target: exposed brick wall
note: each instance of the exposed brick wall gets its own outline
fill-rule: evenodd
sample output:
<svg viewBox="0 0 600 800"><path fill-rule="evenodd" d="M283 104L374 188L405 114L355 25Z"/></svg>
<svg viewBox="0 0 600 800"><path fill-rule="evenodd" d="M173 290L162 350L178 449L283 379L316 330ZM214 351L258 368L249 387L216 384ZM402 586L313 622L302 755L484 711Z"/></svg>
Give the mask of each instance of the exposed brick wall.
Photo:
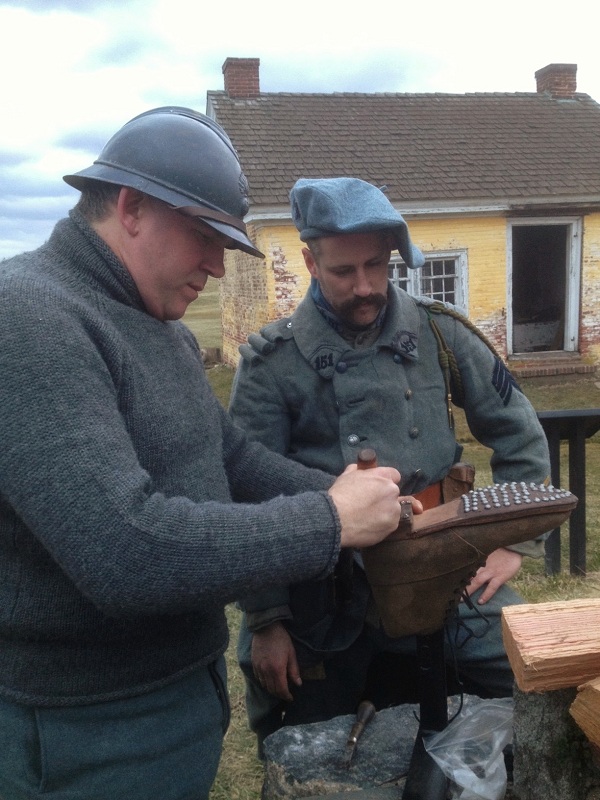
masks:
<svg viewBox="0 0 600 800"><path fill-rule="evenodd" d="M233 98L249 98L258 97L260 92L259 79L259 66L260 62L258 58L227 58L223 64L222 69L224 76L224 88L228 95Z"/></svg>
<svg viewBox="0 0 600 800"><path fill-rule="evenodd" d="M237 250L227 253L225 277L220 282L220 294L223 337L223 362L235 366L239 358L238 346L246 341L248 334L256 331L269 321L267 275L263 261Z"/></svg>
<svg viewBox="0 0 600 800"><path fill-rule="evenodd" d="M267 322L290 315L303 297L309 284L309 276L301 254L302 243L299 238L296 229L291 226L275 226L258 230L249 227L249 232L257 247L267 255L264 262L237 251L230 252L225 276L221 282L221 303L223 322L223 361L234 366L239 359L238 346L245 342L249 334L256 332Z"/></svg>
<svg viewBox="0 0 600 800"><path fill-rule="evenodd" d="M600 307L600 213L596 213L585 218L582 245L582 271L581 282L582 286L581 303L580 349L581 354L600 365L600 315L598 311Z"/></svg>
<svg viewBox="0 0 600 800"><path fill-rule="evenodd" d="M293 312L306 293L310 280L310 276L306 268L301 252L305 245L301 241L295 228L289 227L278 227L272 230L270 240L270 265L273 275L273 286L274 292L272 313L274 318L280 318L288 316Z"/></svg>

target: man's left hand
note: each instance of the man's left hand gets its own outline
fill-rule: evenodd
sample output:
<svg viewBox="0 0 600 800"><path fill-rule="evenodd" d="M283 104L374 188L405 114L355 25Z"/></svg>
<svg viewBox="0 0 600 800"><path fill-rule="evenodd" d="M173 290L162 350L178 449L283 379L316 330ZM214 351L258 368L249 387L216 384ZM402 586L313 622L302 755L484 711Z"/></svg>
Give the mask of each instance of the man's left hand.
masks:
<svg viewBox="0 0 600 800"><path fill-rule="evenodd" d="M505 548L499 548L491 553L487 558L485 565L479 569L467 588L468 595L472 595L477 589L486 586L478 600L478 604L484 604L489 601L500 587L516 575L522 564L522 555Z"/></svg>

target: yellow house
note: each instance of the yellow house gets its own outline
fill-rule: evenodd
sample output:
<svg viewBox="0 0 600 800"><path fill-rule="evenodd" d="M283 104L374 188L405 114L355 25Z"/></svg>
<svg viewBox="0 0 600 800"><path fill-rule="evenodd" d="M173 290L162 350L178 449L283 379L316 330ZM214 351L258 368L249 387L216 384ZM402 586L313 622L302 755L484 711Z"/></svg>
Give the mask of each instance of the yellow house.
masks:
<svg viewBox="0 0 600 800"><path fill-rule="evenodd" d="M259 59L228 57L223 66L225 90L207 92L207 113L221 123L233 141L250 184L250 210L246 219L251 237L266 257L263 262L238 252L227 253L227 273L221 284L224 362L236 365L239 344L268 321L290 314L308 288L308 275L300 252L301 244L289 213L288 192L299 177L354 176L386 188L387 196L409 223L412 239L426 255L426 266L408 274L399 257L390 263L390 278L413 294L425 294L457 304L484 331L518 376L594 371L600 357L600 104L576 89L576 64L551 64L537 71L535 93L421 94L316 94L259 92Z"/></svg>

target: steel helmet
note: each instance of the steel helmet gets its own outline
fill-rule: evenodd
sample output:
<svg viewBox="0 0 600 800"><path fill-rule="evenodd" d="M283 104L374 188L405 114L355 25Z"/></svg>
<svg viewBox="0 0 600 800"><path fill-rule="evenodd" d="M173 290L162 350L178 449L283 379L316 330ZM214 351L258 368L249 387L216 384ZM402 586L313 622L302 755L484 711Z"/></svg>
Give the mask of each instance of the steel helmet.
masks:
<svg viewBox="0 0 600 800"><path fill-rule="evenodd" d="M247 179L242 171L237 153L225 131L213 120L201 113L182 107L169 106L150 110L135 117L114 134L105 146L97 160L89 167L75 174L64 176L65 182L81 191L89 179L131 187L202 219L208 225L227 236L233 241L232 247L258 257L265 257L254 246L248 237L243 219L249 208Z"/></svg>

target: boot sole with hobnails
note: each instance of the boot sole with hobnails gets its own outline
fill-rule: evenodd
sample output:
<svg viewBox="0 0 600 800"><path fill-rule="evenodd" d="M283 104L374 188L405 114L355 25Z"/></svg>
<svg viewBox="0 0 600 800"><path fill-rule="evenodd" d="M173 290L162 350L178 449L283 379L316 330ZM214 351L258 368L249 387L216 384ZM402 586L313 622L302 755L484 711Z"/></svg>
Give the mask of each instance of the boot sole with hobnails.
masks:
<svg viewBox="0 0 600 800"><path fill-rule="evenodd" d="M363 561L385 632L392 637L432 633L441 628L450 612L457 607L464 589L493 550L527 541L558 527L567 519L577 504L577 498L571 492L536 483L512 482L475 489L454 500L413 516L410 503L403 503L401 520L397 530L377 545L362 550Z"/></svg>

